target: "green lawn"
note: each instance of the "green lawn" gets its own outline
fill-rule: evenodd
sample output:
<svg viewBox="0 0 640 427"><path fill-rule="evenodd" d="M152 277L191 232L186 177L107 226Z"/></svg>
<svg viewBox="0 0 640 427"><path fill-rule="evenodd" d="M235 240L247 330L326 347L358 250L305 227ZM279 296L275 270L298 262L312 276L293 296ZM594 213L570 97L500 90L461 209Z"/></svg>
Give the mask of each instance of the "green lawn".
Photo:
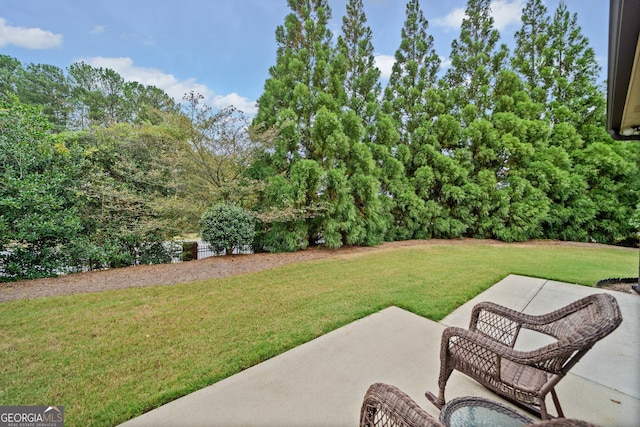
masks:
<svg viewBox="0 0 640 427"><path fill-rule="evenodd" d="M456 308L510 273L540 277L592 286L598 279L637 275L637 251L615 248L546 245L532 246L474 243L403 247L342 256L326 260L305 262L259 273L172 286L151 287L24 301L0 303L0 405L64 405L67 425L74 426L118 424L169 401L204 387L357 319L392 305L398 306L434 320L439 320Z"/></svg>

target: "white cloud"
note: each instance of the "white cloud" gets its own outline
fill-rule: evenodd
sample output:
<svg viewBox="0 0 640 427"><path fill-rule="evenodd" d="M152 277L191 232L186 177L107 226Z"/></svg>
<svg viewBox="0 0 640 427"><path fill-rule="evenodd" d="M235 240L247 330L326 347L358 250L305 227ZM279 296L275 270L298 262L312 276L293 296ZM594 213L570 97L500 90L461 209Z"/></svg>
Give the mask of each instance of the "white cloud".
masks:
<svg viewBox="0 0 640 427"><path fill-rule="evenodd" d="M257 114L257 105L256 101L252 101L245 97L241 96L236 93L232 93L224 96L218 95L214 96L212 100L210 100L211 105L217 108L222 108L230 106L234 106L241 111L249 115L253 115Z"/></svg>
<svg viewBox="0 0 640 427"><path fill-rule="evenodd" d="M524 0L494 0L491 4L491 14L494 19L494 24L495 28L501 31L510 25L519 23L524 5ZM449 14L444 17L434 19L433 23L438 26L443 27L448 30L459 30L461 26L462 22L465 17L465 8L457 8L452 10Z"/></svg>
<svg viewBox="0 0 640 427"><path fill-rule="evenodd" d="M55 34L49 31L43 30L39 28L26 28L13 26L6 24L5 19L0 17L0 48L9 45L13 45L29 49L48 49L58 47L62 45L63 37L61 34Z"/></svg>
<svg viewBox="0 0 640 427"><path fill-rule="evenodd" d="M441 62L440 67L441 70L443 70L451 67L452 63L452 60L449 58L441 56L439 56Z"/></svg>
<svg viewBox="0 0 640 427"><path fill-rule="evenodd" d="M522 11L525 5L523 0L515 0L511 1L505 0L494 0L491 4L492 14L494 21L495 28L501 31L505 28L511 25L518 24L521 22Z"/></svg>
<svg viewBox="0 0 640 427"><path fill-rule="evenodd" d="M377 54L374 58L376 67L380 70L382 79L388 79L391 75L393 66L395 62L395 57L389 55Z"/></svg>
<svg viewBox="0 0 640 427"><path fill-rule="evenodd" d="M80 59L92 66L112 69L122 76L125 80L138 82L142 84L155 86L163 90L177 102L181 102L184 95L191 91L204 95L204 102L216 108L224 108L232 105L249 115L257 114L256 102L235 93L224 95L217 94L205 85L197 82L193 77L186 80L178 80L175 76L153 68L135 66L132 59L127 57L110 58L104 57L93 57Z"/></svg>
<svg viewBox="0 0 640 427"><path fill-rule="evenodd" d="M131 41L138 44L145 46L151 46L155 44L154 38L150 35L146 35L138 33L124 33L119 36L127 42Z"/></svg>
<svg viewBox="0 0 640 427"><path fill-rule="evenodd" d="M449 14L442 18L435 18L433 21L434 25L444 27L448 30L451 29L460 29L463 20L465 16L465 8L457 8L452 10Z"/></svg>
<svg viewBox="0 0 640 427"><path fill-rule="evenodd" d="M91 30L91 34L97 34L102 33L106 30L106 26L104 25L97 25Z"/></svg>

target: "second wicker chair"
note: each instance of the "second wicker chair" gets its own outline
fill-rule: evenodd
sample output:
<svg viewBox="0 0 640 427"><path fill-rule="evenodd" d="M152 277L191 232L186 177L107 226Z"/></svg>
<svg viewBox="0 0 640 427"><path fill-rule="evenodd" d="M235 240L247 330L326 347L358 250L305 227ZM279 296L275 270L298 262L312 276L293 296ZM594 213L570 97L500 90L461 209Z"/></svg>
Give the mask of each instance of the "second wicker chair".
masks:
<svg viewBox="0 0 640 427"><path fill-rule="evenodd" d="M538 414L543 420L548 419L545 397L550 392L559 417L564 417L555 389L556 385L581 358L600 340L612 332L620 325L622 318L618 304L613 296L603 293L588 296L559 309L544 315L529 315L489 302L479 303L473 308L469 330L450 326L443 332L441 344L441 361L439 379L439 393L437 397L430 393L426 394L440 409L445 403L445 386L454 369L462 372L498 394ZM530 351L516 350L515 345L522 329L529 329L554 338L552 343Z"/></svg>

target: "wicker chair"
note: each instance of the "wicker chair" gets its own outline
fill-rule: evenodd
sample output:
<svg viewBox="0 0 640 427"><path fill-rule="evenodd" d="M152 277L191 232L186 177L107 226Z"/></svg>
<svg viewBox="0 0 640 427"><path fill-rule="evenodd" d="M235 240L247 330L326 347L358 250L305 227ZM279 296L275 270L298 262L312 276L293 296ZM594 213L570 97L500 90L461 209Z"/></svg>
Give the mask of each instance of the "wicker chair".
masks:
<svg viewBox="0 0 640 427"><path fill-rule="evenodd" d="M407 395L396 387L382 383L377 383L370 386L364 397L360 415L360 427L446 427L449 420L441 415L441 420L436 419L425 411L413 400ZM526 425L534 427L598 427L588 422L575 419L560 418ZM478 405L490 403L484 399L478 399ZM492 407L502 407L496 401ZM486 423L482 425L491 425ZM504 410L508 410L505 406Z"/></svg>
<svg viewBox="0 0 640 427"><path fill-rule="evenodd" d="M615 298L608 294L601 293L586 297L545 315L529 315L489 302L479 303L473 308L469 330L450 326L444 331L441 344L441 362L439 378L439 394L437 398L428 391L427 396L440 409L445 403L445 386L453 370L457 370L469 376L496 393L540 416L544 421L549 418L544 399L550 391L559 417L564 417L555 389L556 385L579 360L591 349L594 344L617 328L623 319ZM554 338L552 343L531 351L523 351L513 348L522 328L539 332Z"/></svg>
<svg viewBox="0 0 640 427"><path fill-rule="evenodd" d="M407 395L396 387L387 384L377 383L370 386L365 395L361 409L360 422L360 427L441 427L444 425L429 414L420 407Z"/></svg>

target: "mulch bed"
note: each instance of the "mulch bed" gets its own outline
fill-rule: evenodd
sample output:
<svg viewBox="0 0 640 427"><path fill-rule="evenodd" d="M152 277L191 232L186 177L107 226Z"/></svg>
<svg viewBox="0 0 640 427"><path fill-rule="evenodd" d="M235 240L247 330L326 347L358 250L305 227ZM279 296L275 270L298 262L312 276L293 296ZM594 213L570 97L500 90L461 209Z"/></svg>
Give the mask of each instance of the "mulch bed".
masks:
<svg viewBox="0 0 640 427"><path fill-rule="evenodd" d="M335 250L317 247L293 253L284 253L272 254L266 253L212 257L199 260L179 263L135 266L123 268L72 274L50 278L4 283L0 283L0 302L13 300L28 299L130 288L143 286L168 285L225 277L233 275L250 273L308 260L338 257L355 253L377 251L406 246L423 246L449 244L484 244L522 246L539 245L594 246L594 244L552 241L536 241L509 244L493 240L462 239L450 240L432 239L430 240L414 240L384 243L376 247L345 247ZM602 286L606 289L637 294L631 288L631 284L616 284Z"/></svg>

